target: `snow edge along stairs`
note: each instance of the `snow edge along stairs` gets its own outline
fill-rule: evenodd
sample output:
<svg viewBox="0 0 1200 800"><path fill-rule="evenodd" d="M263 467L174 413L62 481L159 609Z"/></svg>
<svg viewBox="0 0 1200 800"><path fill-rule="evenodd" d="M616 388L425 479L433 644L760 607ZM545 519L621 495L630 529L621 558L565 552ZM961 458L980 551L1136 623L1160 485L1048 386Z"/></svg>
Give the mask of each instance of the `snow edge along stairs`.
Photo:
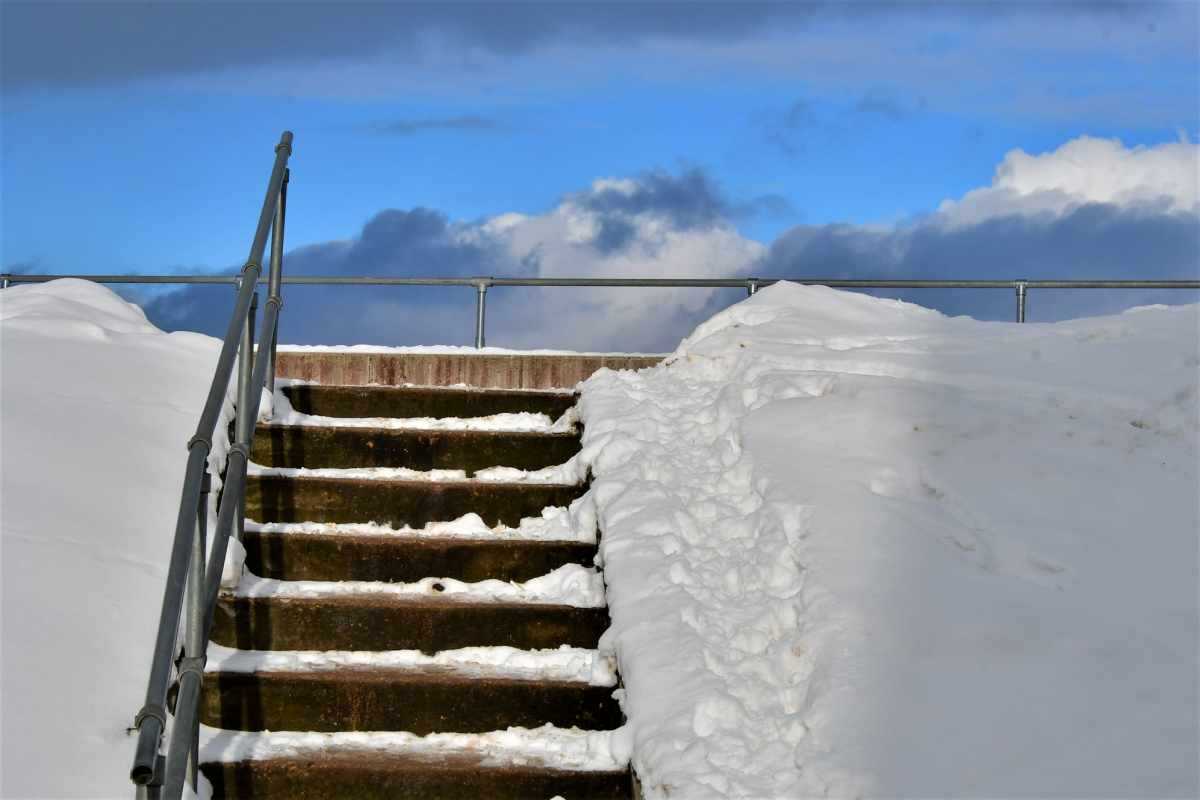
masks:
<svg viewBox="0 0 1200 800"><path fill-rule="evenodd" d="M534 471L562 463L578 450L579 431L479 429L468 422L453 431L406 428L404 417L540 413L556 420L575 400L570 391L447 387L322 386L300 384L283 389L295 411L283 424L259 424L247 501L246 573L237 591L223 594L214 625L201 707L205 732L201 767L219 797L522 797L629 798L634 790L628 766L597 755L596 737L622 724L615 666L594 648L609 623L600 577L589 576L597 545L536 532L544 508L564 507L587 490L584 486L475 479L472 473L492 466ZM444 536L421 533L426 523L446 523L476 513L475 530ZM554 587L575 578L599 587L592 597L558 596ZM447 478L436 470L462 470Z"/></svg>

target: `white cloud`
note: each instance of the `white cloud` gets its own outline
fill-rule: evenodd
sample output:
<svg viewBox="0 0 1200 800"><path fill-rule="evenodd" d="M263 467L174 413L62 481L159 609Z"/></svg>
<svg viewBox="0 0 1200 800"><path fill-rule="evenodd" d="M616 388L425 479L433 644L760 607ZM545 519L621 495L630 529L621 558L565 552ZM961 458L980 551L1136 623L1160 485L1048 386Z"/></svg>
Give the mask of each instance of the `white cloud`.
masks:
<svg viewBox="0 0 1200 800"><path fill-rule="evenodd" d="M1061 214L1085 203L1111 203L1123 209L1152 204L1160 213L1195 213L1198 208L1198 187L1200 183L1200 146L1181 137L1181 141L1128 148L1118 139L1099 139L1085 135L1064 144L1054 151L1033 156L1020 149L1010 151L996 170L991 185L970 191L960 200L948 200L942 203L933 222L951 228L975 224L991 218L1014 215Z"/></svg>

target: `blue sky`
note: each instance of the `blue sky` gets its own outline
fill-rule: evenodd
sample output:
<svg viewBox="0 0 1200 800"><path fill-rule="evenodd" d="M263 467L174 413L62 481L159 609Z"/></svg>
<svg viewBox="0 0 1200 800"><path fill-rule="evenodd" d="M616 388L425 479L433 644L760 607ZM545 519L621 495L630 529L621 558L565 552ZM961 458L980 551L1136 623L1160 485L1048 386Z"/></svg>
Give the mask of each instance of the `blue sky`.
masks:
<svg viewBox="0 0 1200 800"><path fill-rule="evenodd" d="M462 256L465 239L494 235L486 220L512 213L526 215L522 242L579 207L598 214L596 179L660 182L622 212L640 233L656 218L680 234L734 232L746 256L704 266L707 276L799 272L853 261L779 260L786 243L844 231L909 230L949 201L990 183L1009 152L1050 153L1079 137L1119 138L1126 148L1196 142L1200 31L1196 4L903 3L415 4L381 3L22 3L0 4L3 41L1 266L7 271L66 273L227 271L245 258L277 136L285 128L296 132L287 245L303 268L365 274L516 274L537 247L507 243L489 257ZM1103 229L1123 237L1108 250L1138 254L1174 242L1166 256L1098 264L1058 260L1056 277L1196 277L1196 214L1177 208L1161 217L1101 198L1120 214ZM328 256L388 209L406 215L427 208L438 220L419 247L407 239L385 242L372 262ZM1035 277L1039 264L1015 244L999 275L984 274L933 260L859 264L863 276ZM639 238L640 259L580 257L577 269L612 275L685 274L685 264L654 259ZM663 302L675 323L661 347L729 298ZM191 296L178 293L148 309L159 324L224 330L182 310ZM383 340L402 344L433 336L452 321L378 330ZM720 209L703 230L680 222L679 210L702 199ZM377 331L292 327L296 339L369 338ZM1108 301L1054 302L1057 316L1106 310ZM942 310L1003 319L1010 312L1004 304L967 309L955 301ZM1031 243L1068 234L1024 225L1016 235ZM500 312L497 323L513 344L530 344ZM536 274L568 274L568 267L538 262ZM603 336L579 346L621 343Z"/></svg>

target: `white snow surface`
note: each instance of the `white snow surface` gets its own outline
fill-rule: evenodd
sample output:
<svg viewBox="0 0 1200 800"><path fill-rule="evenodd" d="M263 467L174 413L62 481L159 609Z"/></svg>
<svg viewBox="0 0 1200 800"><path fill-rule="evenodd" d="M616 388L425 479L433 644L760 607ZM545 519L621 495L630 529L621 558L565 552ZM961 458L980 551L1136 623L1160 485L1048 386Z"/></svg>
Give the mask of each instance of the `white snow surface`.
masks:
<svg viewBox="0 0 1200 800"><path fill-rule="evenodd" d="M195 333L163 333L148 322L140 309L90 281L63 280L0 290L0 631L3 659L0 674L0 797L128 798L134 793L129 777L135 739L126 733L143 702L188 450L216 363L219 341ZM222 461L227 444L223 437L231 407L227 404L217 432L210 468Z"/></svg>
<svg viewBox="0 0 1200 800"><path fill-rule="evenodd" d="M581 387L585 446L574 466L595 475L589 502L573 512L581 527L598 523L613 626L600 643L618 656L629 723L614 746L631 754L647 798L942 797L1196 797L1198 737L1198 379L1200 318L1197 306L1135 310L1119 316L1046 324L980 323L895 301L781 283L703 323L663 365L643 371L600 371Z"/></svg>
<svg viewBox="0 0 1200 800"><path fill-rule="evenodd" d="M523 518L517 528L504 525L488 526L478 514L471 513L452 521L427 523L421 528L406 526L395 528L385 523L324 523L310 522L288 523L262 523L246 520L245 529L251 531L296 534L374 536L400 536L466 539L513 539L596 543L596 526L581 526L575 523L568 509L556 507L544 508L541 517Z"/></svg>
<svg viewBox="0 0 1200 800"><path fill-rule="evenodd" d="M227 761L275 758L299 758L343 752L358 755L364 752L422 754L434 757L465 753L479 755L480 766L501 765L533 765L564 769L598 771L623 769L628 762L612 754L614 732L556 728L550 724L534 729L516 728L480 734L438 733L422 736L401 732L350 732L326 733L275 732L245 733L200 726L200 752L202 761Z"/></svg>
<svg viewBox="0 0 1200 800"><path fill-rule="evenodd" d="M599 651L563 646L555 649L523 650L505 646L460 648L428 655L416 650L377 651L243 651L210 643L205 671L210 672L305 672L317 670L362 667L444 671L477 678L575 681L606 687L617 685L616 663L612 657Z"/></svg>
<svg viewBox="0 0 1200 800"><path fill-rule="evenodd" d="M590 769L617 768L631 756L647 798L859 796L930 797L1197 797L1200 522L1198 387L1200 316L1197 307L1147 308L1112 317L1047 324L982 323L856 294L786 284L769 287L702 325L663 366L637 372L602 371L583 385L584 450L559 472L593 480L591 492L564 511L499 531L470 518L417 530L335 525L334 531L387 535L524 536L589 540L598 531L612 625L598 659L618 658L629 725L615 732L513 729L481 735L238 733L202 729L204 758L264 757L344 748L440 752L468 748L498 763L541 763ZM157 331L137 308L91 282L58 281L0 290L0 556L2 632L0 794L4 797L128 797L133 738L125 733L142 701L186 454L219 348L208 336ZM362 659L361 653L290 655L315 667ZM599 576L587 570L574 589L596 596ZM573 577L563 574L541 592L566 591ZM498 669L512 653L479 655ZM298 523L295 532L328 532L329 527Z"/></svg>
<svg viewBox="0 0 1200 800"><path fill-rule="evenodd" d="M431 577L408 583L373 581L283 581L243 573L235 593L240 597L318 598L361 595L382 595L414 599L424 597L451 596L459 602L519 602L533 604L559 604L580 607L603 607L605 602L603 578L596 569L575 564L566 564L545 575L523 582L492 579L471 583L445 578Z"/></svg>

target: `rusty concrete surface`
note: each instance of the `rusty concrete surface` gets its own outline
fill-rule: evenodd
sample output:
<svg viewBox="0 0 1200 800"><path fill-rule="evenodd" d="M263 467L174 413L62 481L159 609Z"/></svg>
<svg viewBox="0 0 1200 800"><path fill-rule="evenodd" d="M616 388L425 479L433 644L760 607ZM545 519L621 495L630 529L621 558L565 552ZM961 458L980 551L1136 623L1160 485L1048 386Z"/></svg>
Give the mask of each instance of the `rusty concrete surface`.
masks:
<svg viewBox="0 0 1200 800"><path fill-rule="evenodd" d="M590 730L613 730L624 723L619 705L612 695L615 687L601 687L578 681L467 677L445 668L408 669L369 667L343 667L310 671L208 672L204 677L201 712L201 723L229 730L372 731L404 731L423 736L436 732L481 733L515 727L536 728L549 723L561 728L579 727Z"/></svg>
<svg viewBox="0 0 1200 800"><path fill-rule="evenodd" d="M479 470L495 467L507 467L533 471L565 463L580 450L579 434L523 431L437 430L259 424L256 429L251 460L261 466L299 468L406 468L421 471L444 469L465 470L469 477Z"/></svg>
<svg viewBox="0 0 1200 800"><path fill-rule="evenodd" d="M570 772L540 765L487 765L482 754L461 754L434 761L397 753L344 754L304 758L251 760L236 762L201 764L201 769L213 786L215 800L243 800L267 798L287 798L291 800L353 800L436 798L444 800L544 800L559 796L573 800L619 800L632 797L630 772Z"/></svg>
<svg viewBox="0 0 1200 800"><path fill-rule="evenodd" d="M256 598L221 596L214 617L211 640L223 646L259 650L395 650L416 649L426 653L476 646L507 646L522 649L557 648L565 644L573 647L596 648L600 637L609 625L608 609L508 601L459 601L443 596L400 597L384 595L352 595L320 598Z"/></svg>
<svg viewBox="0 0 1200 800"><path fill-rule="evenodd" d="M280 351L277 356L276 373L278 377L298 379L333 385L385 385L449 386L460 384L483 388L522 389L572 389L603 366L612 369L638 369L653 366L661 361L662 357L618 355L451 354L330 352L298 352Z"/></svg>
<svg viewBox="0 0 1200 800"><path fill-rule="evenodd" d="M301 413L333 417L383 417L404 418L423 417L444 418L455 417L468 418L483 417L504 413L543 413L556 420L578 400L574 393L523 389L486 390L475 388L310 385L302 384L282 388L294 409Z"/></svg>
<svg viewBox="0 0 1200 800"><path fill-rule="evenodd" d="M256 575L279 580L416 582L428 577L449 578L466 582L476 582L491 579L522 582L544 575L566 564L594 565L598 545L586 543L485 538L473 539L330 534L289 534L246 531L244 541L246 552L246 568Z"/></svg>

